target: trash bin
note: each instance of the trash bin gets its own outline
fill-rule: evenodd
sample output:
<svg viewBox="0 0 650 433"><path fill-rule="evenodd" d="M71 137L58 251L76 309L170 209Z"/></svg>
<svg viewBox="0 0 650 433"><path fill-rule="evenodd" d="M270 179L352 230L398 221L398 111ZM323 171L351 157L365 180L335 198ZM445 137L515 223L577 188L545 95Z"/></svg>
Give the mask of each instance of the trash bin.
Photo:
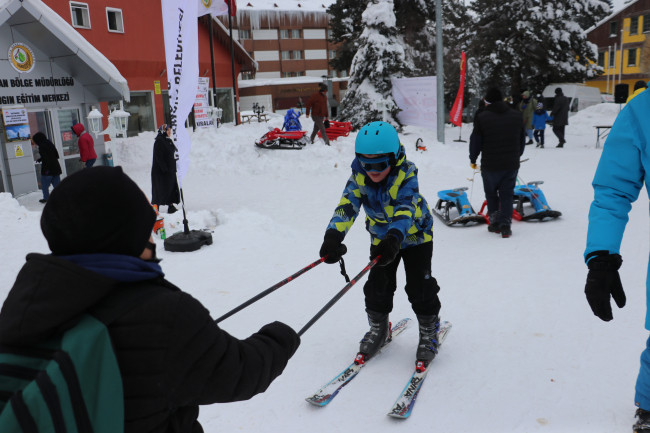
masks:
<svg viewBox="0 0 650 433"><path fill-rule="evenodd" d="M104 161L104 165L106 166L110 166L110 167L114 166L113 162L113 158L112 153L107 153L103 155Z"/></svg>

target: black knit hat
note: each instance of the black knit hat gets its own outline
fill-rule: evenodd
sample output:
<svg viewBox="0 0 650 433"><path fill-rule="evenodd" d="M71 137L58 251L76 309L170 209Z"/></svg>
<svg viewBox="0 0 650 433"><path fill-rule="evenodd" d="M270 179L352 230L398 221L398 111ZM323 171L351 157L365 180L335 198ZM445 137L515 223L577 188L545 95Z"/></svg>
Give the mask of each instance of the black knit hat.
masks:
<svg viewBox="0 0 650 433"><path fill-rule="evenodd" d="M41 218L41 229L53 254L62 255L101 253L121 254L138 257L143 252L151 235L156 218L156 214L144 193L119 167L100 166L83 169L65 178L52 192L43 210Z"/></svg>
<svg viewBox="0 0 650 433"><path fill-rule="evenodd" d="M501 91L497 88L493 87L489 89L488 90L484 99L488 103L495 103L502 100L502 95Z"/></svg>

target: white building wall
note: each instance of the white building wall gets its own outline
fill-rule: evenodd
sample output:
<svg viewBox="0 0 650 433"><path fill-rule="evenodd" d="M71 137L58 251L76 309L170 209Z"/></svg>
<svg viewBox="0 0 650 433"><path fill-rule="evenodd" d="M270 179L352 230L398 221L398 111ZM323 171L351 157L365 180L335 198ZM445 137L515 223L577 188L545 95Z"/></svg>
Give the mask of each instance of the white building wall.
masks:
<svg viewBox="0 0 650 433"><path fill-rule="evenodd" d="M276 29L268 29L260 30L262 29L258 30L253 30L252 33L252 39L255 40L277 40L278 38L278 33Z"/></svg>
<svg viewBox="0 0 650 433"><path fill-rule="evenodd" d="M258 79L281 78L281 75L279 71L272 71L268 72L258 72L255 74L255 78Z"/></svg>
<svg viewBox="0 0 650 433"><path fill-rule="evenodd" d="M254 51L254 58L257 62L264 61L278 61L279 59L279 51L275 50L271 51Z"/></svg>
<svg viewBox="0 0 650 433"><path fill-rule="evenodd" d="M306 76L317 77L322 77L323 75L327 75L327 70L325 69L321 70L307 70L306 72ZM259 74L257 74L256 77L259 77Z"/></svg>
<svg viewBox="0 0 650 433"><path fill-rule="evenodd" d="M326 30L324 29L304 29L303 32L303 38L306 39L326 39Z"/></svg>
<svg viewBox="0 0 650 433"><path fill-rule="evenodd" d="M304 52L305 56L305 60L327 60L327 50L326 50L320 49L322 50L305 50Z"/></svg>

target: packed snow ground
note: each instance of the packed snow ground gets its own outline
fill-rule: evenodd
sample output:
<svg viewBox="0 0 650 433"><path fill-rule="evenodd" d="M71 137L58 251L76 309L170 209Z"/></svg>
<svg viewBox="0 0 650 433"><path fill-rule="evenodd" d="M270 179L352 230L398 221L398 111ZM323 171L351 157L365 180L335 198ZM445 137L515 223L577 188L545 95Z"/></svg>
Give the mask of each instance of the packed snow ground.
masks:
<svg viewBox="0 0 650 433"><path fill-rule="evenodd" d="M583 293L586 271L583 260L589 203L594 195L590 184L602 149L595 149L595 125L611 124L620 110L617 104L600 104L571 117L565 149L555 149L557 141L549 127L546 132L547 148L539 149L527 145L519 177L525 181L544 180L542 187L551 207L564 213L560 219L541 223L513 222L513 236L507 240L487 232L485 225L452 229L435 220L433 270L441 288L442 317L454 325L431 369L409 420L401 421L385 416L412 372L418 329L412 325L325 408L313 407L303 400L352 361L366 327L361 280L303 336L301 346L285 371L266 392L248 401L203 407L200 416L206 432L381 432L502 433L510 432L595 433L630 432L634 417L634 385L647 333L644 329L646 264L648 259L648 214L646 192L633 208L622 249L624 263L620 273L628 299L625 309L615 309L613 322L604 323L592 315ZM326 225L346 183L354 150L354 134L332 142L331 148L319 142L299 151L261 150L252 143L271 126L282 126L282 117L273 117L268 124L247 124L193 132L190 169L183 186L191 229L213 229L214 244L191 253L166 253L157 239L167 278L202 301L215 318L316 260ZM322 264L257 303L221 323L223 329L243 339L270 321L281 320L298 330L345 285L338 266ZM409 158L419 166L420 190L433 208L439 190L467 186L472 205L478 210L484 198L480 174L473 176L469 167L467 143L458 143L459 129L448 127L444 145L427 129L407 127L401 137ZM33 193L16 199L0 193L0 232L5 248L0 249L1 300L5 297L28 251L48 252L39 227L41 193ZM150 167L154 132L114 144L114 159L150 195ZM368 236L359 220L345 240L349 251L345 258L348 272L352 277L368 263ZM392 321L414 316L403 290L404 277L400 267ZM181 229L181 212L166 217L168 235ZM415 142L422 137L428 151L415 152ZM472 125L464 125L460 134L467 141ZM312 121L301 118L304 128L311 130Z"/></svg>

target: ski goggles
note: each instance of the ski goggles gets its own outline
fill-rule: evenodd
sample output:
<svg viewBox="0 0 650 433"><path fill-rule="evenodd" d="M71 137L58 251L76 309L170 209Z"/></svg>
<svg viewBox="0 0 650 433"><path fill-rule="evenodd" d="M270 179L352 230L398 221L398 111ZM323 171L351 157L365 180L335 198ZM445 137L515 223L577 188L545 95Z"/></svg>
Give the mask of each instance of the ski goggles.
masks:
<svg viewBox="0 0 650 433"><path fill-rule="evenodd" d="M391 158L387 155L381 156L377 158L370 158L359 155L357 155L357 159L358 159L363 169L367 172L382 172L391 166Z"/></svg>

